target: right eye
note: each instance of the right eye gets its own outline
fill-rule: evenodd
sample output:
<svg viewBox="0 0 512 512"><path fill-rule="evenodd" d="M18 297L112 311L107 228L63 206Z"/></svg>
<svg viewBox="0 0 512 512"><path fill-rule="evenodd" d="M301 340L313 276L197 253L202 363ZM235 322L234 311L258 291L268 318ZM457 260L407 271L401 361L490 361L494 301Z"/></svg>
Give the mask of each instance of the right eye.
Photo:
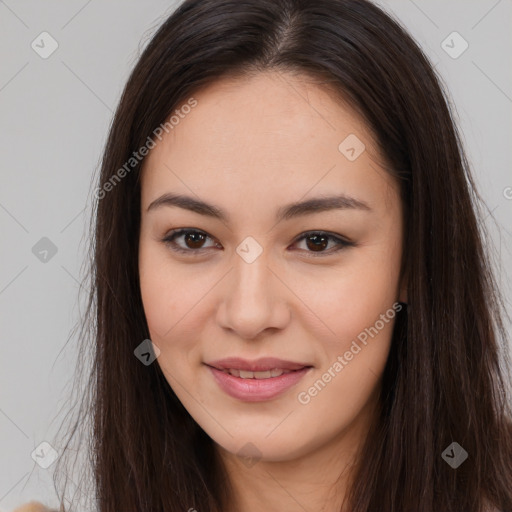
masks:
<svg viewBox="0 0 512 512"><path fill-rule="evenodd" d="M173 230L166 234L166 236L161 240L174 251L191 255L201 253L210 247L204 247L203 245L205 240L208 239L214 240L209 235L202 231L194 229L182 228L180 229ZM175 240L183 237L183 245L178 244Z"/></svg>

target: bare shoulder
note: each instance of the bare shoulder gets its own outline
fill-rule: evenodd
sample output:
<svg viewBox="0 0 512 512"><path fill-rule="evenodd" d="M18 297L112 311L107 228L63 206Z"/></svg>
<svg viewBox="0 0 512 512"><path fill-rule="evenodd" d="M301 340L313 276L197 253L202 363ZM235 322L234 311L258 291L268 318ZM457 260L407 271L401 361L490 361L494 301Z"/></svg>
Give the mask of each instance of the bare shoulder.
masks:
<svg viewBox="0 0 512 512"><path fill-rule="evenodd" d="M45 506L39 502L33 501L31 501L13 510L13 512L53 512L53 510Z"/></svg>

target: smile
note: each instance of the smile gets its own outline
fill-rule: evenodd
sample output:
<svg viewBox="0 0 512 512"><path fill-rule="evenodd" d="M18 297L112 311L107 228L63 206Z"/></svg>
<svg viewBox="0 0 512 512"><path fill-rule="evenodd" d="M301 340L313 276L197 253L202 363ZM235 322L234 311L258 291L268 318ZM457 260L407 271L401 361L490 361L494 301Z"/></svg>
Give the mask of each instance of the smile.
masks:
<svg viewBox="0 0 512 512"><path fill-rule="evenodd" d="M265 370L254 371L236 368L219 368L206 364L206 368L208 369L219 389L231 397L244 402L259 402L273 399L283 394L297 384L312 368L312 366L305 366L295 369L274 368Z"/></svg>
<svg viewBox="0 0 512 512"><path fill-rule="evenodd" d="M252 371L231 368L229 369L223 369L224 372L239 378L246 379L267 379L271 378L278 377L285 373L289 373L294 370L288 370L276 368L271 370L254 372Z"/></svg>

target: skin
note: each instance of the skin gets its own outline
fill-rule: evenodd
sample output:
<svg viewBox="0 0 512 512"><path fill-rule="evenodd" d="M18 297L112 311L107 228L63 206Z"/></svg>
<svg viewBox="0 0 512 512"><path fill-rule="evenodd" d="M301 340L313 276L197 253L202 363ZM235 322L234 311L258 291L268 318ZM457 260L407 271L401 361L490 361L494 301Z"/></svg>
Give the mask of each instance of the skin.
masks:
<svg viewBox="0 0 512 512"><path fill-rule="evenodd" d="M250 77L220 80L193 94L198 104L153 148L145 161L141 184L141 220L139 263L141 291L151 338L160 351L157 361L174 392L198 424L211 436L228 470L234 493L230 511L339 511L343 501L350 469L373 418L381 377L389 351L394 319L389 321L349 362L307 404L299 403L298 394L308 390L348 350L355 338L397 302L406 302L405 283L399 282L402 245L402 208L397 184L385 169L369 129L348 104L305 76L269 71ZM235 355L251 360L269 355L314 366L295 386L274 399L250 403L230 397L220 389L204 362ZM371 209L341 209L318 212L275 222L276 209L289 203L342 192L367 203ZM175 206L148 207L157 197L170 192L192 196L222 208L230 218L225 222ZM297 240L303 233L322 230L356 243L335 252L338 243L333 239L319 249L309 239ZM191 252L183 255L161 240L172 230L181 228L195 229L207 234L205 239L178 237L174 244ZM355 134L367 148L352 162L337 147L350 134ZM247 236L255 238L263 252L250 264L235 251ZM254 451L251 461L243 458L249 442ZM191 254L203 247L200 256Z"/></svg>
<svg viewBox="0 0 512 512"><path fill-rule="evenodd" d="M28 503L27 503L16 509L12 512L50 512L52 511L39 502L32 501Z"/></svg>

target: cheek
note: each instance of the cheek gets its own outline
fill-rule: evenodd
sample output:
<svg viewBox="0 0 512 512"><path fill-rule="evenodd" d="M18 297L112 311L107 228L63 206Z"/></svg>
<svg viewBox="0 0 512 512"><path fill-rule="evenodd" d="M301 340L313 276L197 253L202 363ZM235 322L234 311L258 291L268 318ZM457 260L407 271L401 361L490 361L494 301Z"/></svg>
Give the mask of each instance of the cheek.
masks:
<svg viewBox="0 0 512 512"><path fill-rule="evenodd" d="M302 273L300 279L296 277L294 291L307 307L303 316L310 324L310 328L319 336L335 347L356 337L367 328L374 325L381 315L386 313L397 300L399 262L385 253L378 254L374 253L370 254L354 253L354 256L343 265L326 269L322 272Z"/></svg>
<svg viewBox="0 0 512 512"><path fill-rule="evenodd" d="M316 336L323 353L321 366L313 377L305 382L299 391L298 402L310 412L312 417L330 417L333 426L344 424L356 416L378 388L378 381L388 358L396 315L400 249L399 244L394 248L375 245L359 252L343 266L331 271L322 282L322 286L313 286L313 281L307 282L302 281L300 293L320 319L313 319L309 329L313 332L322 334Z"/></svg>
<svg viewBox="0 0 512 512"><path fill-rule="evenodd" d="M183 363L197 364L199 331L207 320L213 314L208 302L208 295L219 279L218 275L204 270L200 270L194 265L186 265L175 262L162 248L153 243L141 244L139 255L139 276L142 301L151 339L157 345L161 352L160 362L165 361L175 367L184 368Z"/></svg>
<svg viewBox="0 0 512 512"><path fill-rule="evenodd" d="M187 368L190 351L194 348L190 343L190 337L182 335L183 325L187 318L186 313L192 308L188 304L192 299L183 275L178 272L172 272L168 262L162 262L162 257L157 250L150 248L146 249L142 248L139 257L140 286L145 316L148 326L150 339L161 350L157 362L166 379L179 397L180 383L186 381L180 369Z"/></svg>
<svg viewBox="0 0 512 512"><path fill-rule="evenodd" d="M188 299L189 289L186 285L183 274L179 272L173 272L165 255L165 251L150 242L141 241L139 253L139 276L142 301L146 318L152 339L161 347L161 340L170 334L184 314L184 309Z"/></svg>

